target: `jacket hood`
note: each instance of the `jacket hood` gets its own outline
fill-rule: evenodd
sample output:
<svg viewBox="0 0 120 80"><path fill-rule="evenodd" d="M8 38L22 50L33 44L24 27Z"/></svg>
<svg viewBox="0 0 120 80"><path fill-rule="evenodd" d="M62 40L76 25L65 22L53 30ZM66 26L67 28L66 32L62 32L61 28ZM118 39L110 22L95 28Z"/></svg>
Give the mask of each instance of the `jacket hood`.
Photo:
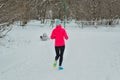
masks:
<svg viewBox="0 0 120 80"><path fill-rule="evenodd" d="M61 28L62 26L61 25L57 25L56 28Z"/></svg>

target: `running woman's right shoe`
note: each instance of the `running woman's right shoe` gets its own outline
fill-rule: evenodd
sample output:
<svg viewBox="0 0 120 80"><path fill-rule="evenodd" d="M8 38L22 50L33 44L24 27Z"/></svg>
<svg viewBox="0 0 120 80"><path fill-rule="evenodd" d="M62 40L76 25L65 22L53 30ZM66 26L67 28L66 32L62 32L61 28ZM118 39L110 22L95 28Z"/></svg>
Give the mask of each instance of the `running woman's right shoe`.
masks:
<svg viewBox="0 0 120 80"><path fill-rule="evenodd" d="M59 67L58 69L60 70L63 70L64 68L60 66Z"/></svg>

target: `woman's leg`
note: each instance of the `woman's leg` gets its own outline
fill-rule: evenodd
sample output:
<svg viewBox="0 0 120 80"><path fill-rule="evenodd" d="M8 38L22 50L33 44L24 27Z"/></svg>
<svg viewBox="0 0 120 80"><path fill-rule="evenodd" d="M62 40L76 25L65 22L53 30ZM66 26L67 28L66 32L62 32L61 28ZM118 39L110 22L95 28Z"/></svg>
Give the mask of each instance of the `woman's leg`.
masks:
<svg viewBox="0 0 120 80"><path fill-rule="evenodd" d="M55 45L55 53L56 51L55 61L57 61L59 57L59 47L56 47Z"/></svg>
<svg viewBox="0 0 120 80"><path fill-rule="evenodd" d="M60 49L60 53L59 57L60 55L59 66L62 66L63 59L64 49L65 51L65 46L61 46Z"/></svg>

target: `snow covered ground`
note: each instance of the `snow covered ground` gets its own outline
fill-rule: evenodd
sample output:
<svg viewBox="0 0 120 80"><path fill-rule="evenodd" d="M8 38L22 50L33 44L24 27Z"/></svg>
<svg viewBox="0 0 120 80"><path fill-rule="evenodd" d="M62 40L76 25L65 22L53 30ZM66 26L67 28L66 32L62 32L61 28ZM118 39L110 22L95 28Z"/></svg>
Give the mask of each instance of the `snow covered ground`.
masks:
<svg viewBox="0 0 120 80"><path fill-rule="evenodd" d="M19 26L16 24L11 32L9 32L7 36L3 38L0 39L0 80L120 80L120 32L120 28L119 26L113 27L115 28L107 27L107 28L103 26L97 29L93 27L87 27L82 29L77 27L77 25L73 23L67 24L66 30L67 30L69 36L69 40L67 41L66 42L66 47L64 55L64 60L63 65L64 69L63 71L59 71L55 69L52 68L52 62L53 64L55 54L54 49L54 42L50 40L46 41L41 41L39 37L41 35L45 32L49 35L50 35L52 28L47 23L46 25L40 24L36 21L31 21L27 26L23 28Z"/></svg>

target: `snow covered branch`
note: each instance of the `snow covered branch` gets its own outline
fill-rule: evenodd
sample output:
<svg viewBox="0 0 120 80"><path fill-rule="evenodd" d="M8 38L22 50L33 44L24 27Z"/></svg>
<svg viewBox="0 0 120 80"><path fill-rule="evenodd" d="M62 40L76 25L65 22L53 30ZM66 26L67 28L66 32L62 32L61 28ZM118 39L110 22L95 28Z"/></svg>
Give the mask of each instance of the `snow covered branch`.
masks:
<svg viewBox="0 0 120 80"><path fill-rule="evenodd" d="M12 25L9 25L9 23L3 23L5 24L1 24L0 27L0 38L4 38L2 37L6 36L7 33L12 30Z"/></svg>

